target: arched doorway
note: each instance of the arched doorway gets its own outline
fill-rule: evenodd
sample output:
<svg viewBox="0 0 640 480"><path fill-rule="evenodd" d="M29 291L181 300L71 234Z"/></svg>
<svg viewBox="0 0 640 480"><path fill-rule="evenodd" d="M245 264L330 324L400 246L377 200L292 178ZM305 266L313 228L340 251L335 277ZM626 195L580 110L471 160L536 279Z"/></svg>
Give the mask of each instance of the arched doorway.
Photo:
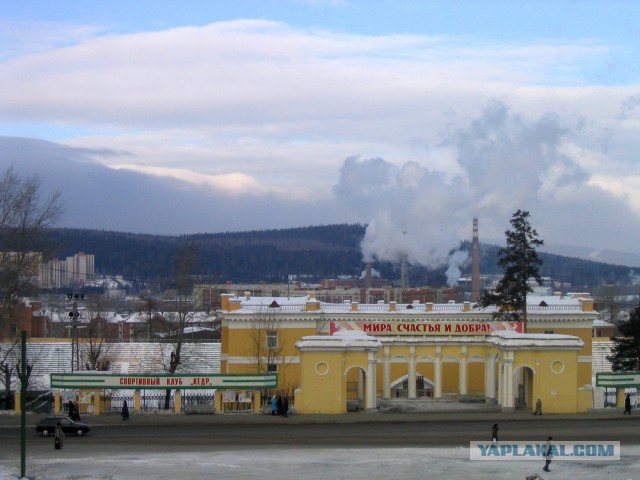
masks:
<svg viewBox="0 0 640 480"><path fill-rule="evenodd" d="M362 367L354 366L349 368L345 371L346 397L347 411L357 411L364 408L366 404L367 380L366 372Z"/></svg>
<svg viewBox="0 0 640 480"><path fill-rule="evenodd" d="M419 373L417 373L415 378L416 386L416 398L433 398L434 386L432 381ZM404 375L391 382L391 398L402 398L406 399L409 398L409 380L408 375Z"/></svg>
<svg viewBox="0 0 640 480"><path fill-rule="evenodd" d="M534 388L535 370L531 367L527 365L522 365L514 370L514 385L517 387L514 389L515 397L515 401L514 403L516 408L533 408L536 401Z"/></svg>

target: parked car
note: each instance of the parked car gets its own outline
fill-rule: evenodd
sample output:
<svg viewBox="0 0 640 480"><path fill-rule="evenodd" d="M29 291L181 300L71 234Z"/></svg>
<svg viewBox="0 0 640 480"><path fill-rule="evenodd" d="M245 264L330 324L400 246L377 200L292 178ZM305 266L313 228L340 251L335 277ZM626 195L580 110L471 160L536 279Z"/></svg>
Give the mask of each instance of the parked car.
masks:
<svg viewBox="0 0 640 480"><path fill-rule="evenodd" d="M87 434L91 428L87 425L80 422L76 422L65 416L48 416L40 421L36 427L36 432L40 433L44 436L53 435L57 424L60 423L65 435L74 435L81 436Z"/></svg>

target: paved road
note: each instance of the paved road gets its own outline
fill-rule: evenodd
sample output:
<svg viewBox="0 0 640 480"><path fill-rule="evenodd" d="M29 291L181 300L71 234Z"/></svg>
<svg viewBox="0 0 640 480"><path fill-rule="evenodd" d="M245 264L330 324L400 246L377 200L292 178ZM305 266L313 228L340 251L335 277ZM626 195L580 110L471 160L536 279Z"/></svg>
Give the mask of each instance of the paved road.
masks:
<svg viewBox="0 0 640 480"><path fill-rule="evenodd" d="M640 445L640 415L624 416L616 412L608 412L600 414L532 416L528 414L482 413L389 415L295 416L288 417L215 415L207 416L134 416L127 423L115 416L82 418L92 426L92 432L85 438L66 437L67 445L89 452L93 450L102 452L187 450L196 447L214 447L218 449L246 448L251 446L324 447L416 447L455 446L468 447L471 440L489 440L491 424L500 423L500 440L540 440L552 434L556 440L596 440L619 441L624 445ZM15 452L19 451L19 417L0 418L0 443ZM52 439L39 437L33 429L40 416L28 416L27 447L32 452L51 448Z"/></svg>

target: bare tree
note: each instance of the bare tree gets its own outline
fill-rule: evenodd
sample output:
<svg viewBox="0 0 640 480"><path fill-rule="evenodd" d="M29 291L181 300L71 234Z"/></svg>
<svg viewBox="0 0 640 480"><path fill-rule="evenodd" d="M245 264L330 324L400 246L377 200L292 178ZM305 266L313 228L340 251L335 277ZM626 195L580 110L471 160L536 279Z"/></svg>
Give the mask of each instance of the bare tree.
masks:
<svg viewBox="0 0 640 480"><path fill-rule="evenodd" d="M4 392L5 408L9 409L13 407L13 399L12 388L13 378L15 375L15 351L20 348L17 340L10 344L0 345L0 384L2 384Z"/></svg>
<svg viewBox="0 0 640 480"><path fill-rule="evenodd" d="M256 374L278 373L278 388L274 391L270 390L262 392L261 399L262 404L268 404L271 396L277 394L287 398L291 401L294 397L295 386L289 383L286 377L287 367L292 360L287 361L285 354L285 345L281 333L281 322L276 314L281 310L275 299L270 305L261 307L260 311L254 316L249 334L248 355L252 360Z"/></svg>
<svg viewBox="0 0 640 480"><path fill-rule="evenodd" d="M282 346L282 341L279 334L279 323L275 314L279 307L275 301L270 306L264 308L264 312L260 312L255 316L249 333L250 337L249 349L251 349L250 353L256 373L263 374L277 371L277 367L281 360Z"/></svg>
<svg viewBox="0 0 640 480"><path fill-rule="evenodd" d="M112 344L107 341L106 337L109 335L107 321L108 314L110 303L102 297L93 295L87 297L85 302L86 306L85 313L87 317L86 334L87 341L82 345L82 357L84 366L88 370L106 371L110 369L114 356L111 348Z"/></svg>
<svg viewBox="0 0 640 480"><path fill-rule="evenodd" d="M147 340L150 341L152 336L152 321L155 315L158 310L158 300L155 298L150 290L146 290L139 293L139 299L140 311L146 316L147 320Z"/></svg>
<svg viewBox="0 0 640 480"><path fill-rule="evenodd" d="M599 288L596 298L598 306L598 311L602 320L618 325L623 316L623 308L619 299L621 296L621 290L619 286L615 285L604 285Z"/></svg>
<svg viewBox="0 0 640 480"><path fill-rule="evenodd" d="M22 178L9 167L0 178L0 335L2 335L10 321L12 310L20 296L27 294L36 283L42 264L42 255L36 251L42 252L44 231L55 224L62 214L61 191L55 191L46 199L41 198L41 181L37 175Z"/></svg>
<svg viewBox="0 0 640 480"><path fill-rule="evenodd" d="M171 374L175 374L182 364L182 350L184 339L184 332L190 318L194 312L192 272L195 266L197 255L196 246L186 243L180 247L177 253L174 270L175 294L174 300L175 312L172 312L166 316L171 320L172 330L172 337L175 341L173 350L170 354L167 372ZM170 405L171 390L167 388L165 398L165 409L168 410Z"/></svg>

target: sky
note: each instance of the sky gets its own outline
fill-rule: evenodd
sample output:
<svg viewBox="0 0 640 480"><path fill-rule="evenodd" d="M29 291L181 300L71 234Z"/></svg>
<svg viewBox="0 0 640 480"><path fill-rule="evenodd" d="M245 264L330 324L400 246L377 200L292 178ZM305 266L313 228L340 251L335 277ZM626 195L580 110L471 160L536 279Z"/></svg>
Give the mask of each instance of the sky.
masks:
<svg viewBox="0 0 640 480"><path fill-rule="evenodd" d="M460 240L470 240L473 217L479 218L481 240L502 241L513 212L524 209L548 248L578 247L596 259L602 251L636 252L640 229L640 41L640 3L631 0L591 1L374 1L345 0L215 1L112 1L30 0L0 3L0 167L40 176L45 189L62 191L66 212L60 226L170 235L227 231L242 231L357 222L368 225L363 247L363 259L396 260L406 254L412 263L427 265L467 261L450 255Z"/></svg>

